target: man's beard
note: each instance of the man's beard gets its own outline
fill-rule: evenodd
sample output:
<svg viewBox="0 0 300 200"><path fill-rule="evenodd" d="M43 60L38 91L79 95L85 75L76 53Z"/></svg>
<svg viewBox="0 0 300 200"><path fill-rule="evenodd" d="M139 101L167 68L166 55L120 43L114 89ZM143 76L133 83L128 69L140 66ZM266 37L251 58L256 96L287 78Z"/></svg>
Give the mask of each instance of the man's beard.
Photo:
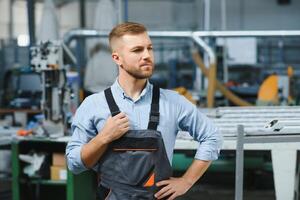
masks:
<svg viewBox="0 0 300 200"><path fill-rule="evenodd" d="M145 74L142 72L137 70L131 69L126 69L123 67L124 70L129 74L136 79L146 79L151 77L153 73L153 69L151 70L151 74L150 72L146 74Z"/></svg>

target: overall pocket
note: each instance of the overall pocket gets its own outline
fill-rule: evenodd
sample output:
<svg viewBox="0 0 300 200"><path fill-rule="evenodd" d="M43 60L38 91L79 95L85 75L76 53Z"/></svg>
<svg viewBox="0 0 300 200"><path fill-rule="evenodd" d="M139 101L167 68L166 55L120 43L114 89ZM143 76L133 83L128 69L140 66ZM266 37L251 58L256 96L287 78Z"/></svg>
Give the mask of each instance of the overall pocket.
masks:
<svg viewBox="0 0 300 200"><path fill-rule="evenodd" d="M154 170L155 165L154 156L154 152L157 150L141 150L143 149L135 150L129 149L127 150L114 152L118 154L118 161L115 163L120 166L119 177L119 182L122 183L134 186L143 186L145 182L149 179L152 174Z"/></svg>

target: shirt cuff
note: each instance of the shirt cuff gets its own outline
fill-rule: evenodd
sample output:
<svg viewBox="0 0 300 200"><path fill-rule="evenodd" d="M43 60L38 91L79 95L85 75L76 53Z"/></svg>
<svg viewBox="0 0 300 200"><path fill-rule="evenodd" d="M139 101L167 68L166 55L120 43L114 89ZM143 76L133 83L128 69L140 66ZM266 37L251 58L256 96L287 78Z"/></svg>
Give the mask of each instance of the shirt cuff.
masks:
<svg viewBox="0 0 300 200"><path fill-rule="evenodd" d="M199 148L198 148L194 158L198 160L211 161L216 160L218 159L220 150L212 149L205 147L205 145L200 145Z"/></svg>
<svg viewBox="0 0 300 200"><path fill-rule="evenodd" d="M81 153L82 145L78 147L77 147L72 150L72 153L67 156L68 160L68 166L69 170L73 172L74 174L78 174L86 170L88 170L83 163L81 157Z"/></svg>

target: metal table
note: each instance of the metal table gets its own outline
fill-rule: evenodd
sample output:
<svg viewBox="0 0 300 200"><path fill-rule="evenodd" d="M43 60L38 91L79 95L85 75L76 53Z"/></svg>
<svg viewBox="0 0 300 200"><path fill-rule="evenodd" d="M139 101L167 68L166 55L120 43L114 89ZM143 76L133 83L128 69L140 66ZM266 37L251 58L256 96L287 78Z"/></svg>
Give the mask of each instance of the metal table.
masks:
<svg viewBox="0 0 300 200"><path fill-rule="evenodd" d="M213 120L223 134L224 138L223 150L236 150L236 176L235 199L239 200L243 199L243 174L244 150L270 150L272 158L274 182L275 186L275 194L277 200L292 200L299 197L298 191L299 175L299 171L296 172L297 167L297 151L300 150L300 106L286 107L222 107L215 109L200 109ZM175 149L182 150L195 149L199 146L198 142L193 141L191 137L184 134L180 133L175 145ZM269 129L263 127L275 118L282 126L281 130Z"/></svg>

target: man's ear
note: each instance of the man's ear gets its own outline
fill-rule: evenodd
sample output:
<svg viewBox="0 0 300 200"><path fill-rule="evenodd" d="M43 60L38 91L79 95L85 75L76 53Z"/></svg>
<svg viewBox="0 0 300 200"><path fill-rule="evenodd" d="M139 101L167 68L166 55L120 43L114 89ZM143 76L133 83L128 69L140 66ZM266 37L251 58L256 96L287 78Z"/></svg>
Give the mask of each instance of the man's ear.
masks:
<svg viewBox="0 0 300 200"><path fill-rule="evenodd" d="M114 61L118 66L121 65L120 57L119 57L118 53L114 51L113 53L112 51L112 58Z"/></svg>

